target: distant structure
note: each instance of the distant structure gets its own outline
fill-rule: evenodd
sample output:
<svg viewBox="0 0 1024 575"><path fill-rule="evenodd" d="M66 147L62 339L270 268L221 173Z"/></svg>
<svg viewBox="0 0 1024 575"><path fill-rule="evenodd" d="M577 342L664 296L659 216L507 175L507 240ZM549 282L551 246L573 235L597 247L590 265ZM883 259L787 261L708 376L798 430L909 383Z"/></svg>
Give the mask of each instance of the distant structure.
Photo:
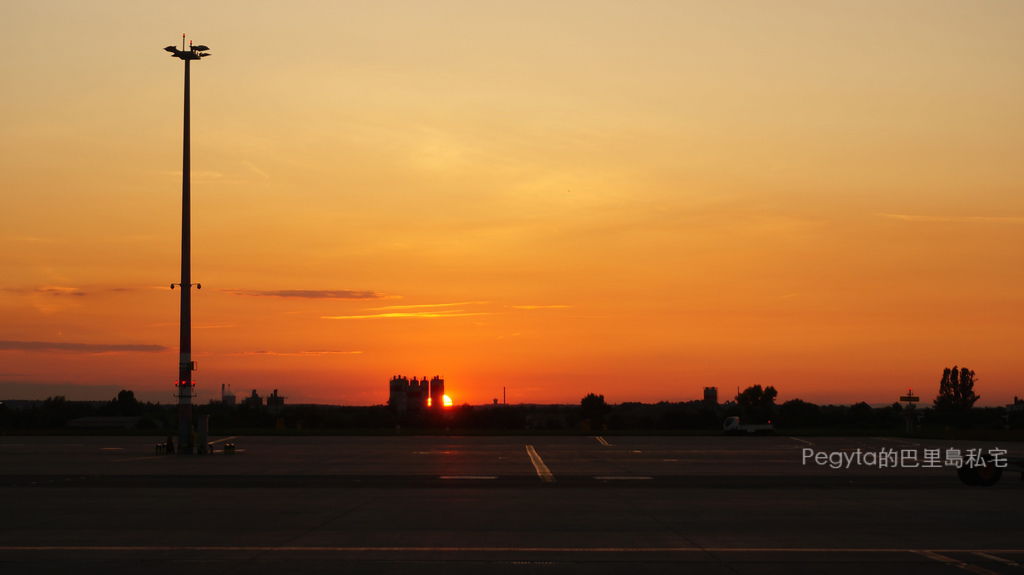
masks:
<svg viewBox="0 0 1024 575"><path fill-rule="evenodd" d="M221 401L224 406L229 407L234 407L236 404L236 398L235 394L231 391L230 386L222 385L221 394Z"/></svg>
<svg viewBox="0 0 1024 575"><path fill-rule="evenodd" d="M1013 403L1008 405L1007 407L1012 410L1024 410L1024 399L1014 396Z"/></svg>
<svg viewBox="0 0 1024 575"><path fill-rule="evenodd" d="M266 406L273 414L283 409L285 397L278 394L278 390L274 389L272 393L266 398Z"/></svg>
<svg viewBox="0 0 1024 575"><path fill-rule="evenodd" d="M407 413L419 413L429 408L434 409L440 409L444 404L444 380L437 375L429 380L425 376L418 380L415 376L411 380L405 376L395 374L389 382L389 395L388 404L391 409L401 416Z"/></svg>
<svg viewBox="0 0 1024 575"><path fill-rule="evenodd" d="M190 62L208 56L209 47L203 45L193 46L191 42L186 50L184 45L185 37L183 33L181 50L173 45L163 48L174 57L184 61L184 74L182 186L181 265L181 279L179 283L170 283L171 290L177 285L181 288L180 307L178 377L176 381L178 404L178 444L180 453L192 453L193 448L192 431L192 402L194 395L194 384L191 373L197 369L191 353L191 287L201 288L200 284L191 282L190 158Z"/></svg>
<svg viewBox="0 0 1024 575"><path fill-rule="evenodd" d="M430 406L434 409L441 409L444 405L444 380L435 375L431 380L429 388L431 401L430 402Z"/></svg>
<svg viewBox="0 0 1024 575"><path fill-rule="evenodd" d="M251 392L251 395L243 400L243 405L250 407L262 407L263 403L261 396L257 392L254 388Z"/></svg>
<svg viewBox="0 0 1024 575"><path fill-rule="evenodd" d="M709 387L705 387L703 392L704 396L704 403L710 406L718 406L718 392L717 387L711 386Z"/></svg>

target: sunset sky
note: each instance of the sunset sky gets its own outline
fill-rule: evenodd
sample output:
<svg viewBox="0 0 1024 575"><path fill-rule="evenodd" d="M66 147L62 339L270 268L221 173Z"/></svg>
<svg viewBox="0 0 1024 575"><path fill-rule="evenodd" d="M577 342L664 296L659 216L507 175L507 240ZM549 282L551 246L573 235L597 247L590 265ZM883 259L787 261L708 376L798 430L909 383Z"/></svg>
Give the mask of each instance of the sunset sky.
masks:
<svg viewBox="0 0 1024 575"><path fill-rule="evenodd" d="M750 384L775 385L781 401L798 398L819 403L892 402L910 386L930 403L945 366L975 369L981 405L1003 405L1024 394L1024 65L1024 2L928 1L534 2L94 2L1 2L0 174L0 398L107 399L126 387L143 399L170 403L177 371L178 292L180 247L182 64L161 49L187 34L213 54L192 67L193 282L194 352L199 403L218 397L221 383L240 393L278 389L291 402L384 404L391 375L443 375L454 403L488 403L507 387L509 403L575 403L590 391L612 402L697 399L706 385L717 385L724 400Z"/></svg>

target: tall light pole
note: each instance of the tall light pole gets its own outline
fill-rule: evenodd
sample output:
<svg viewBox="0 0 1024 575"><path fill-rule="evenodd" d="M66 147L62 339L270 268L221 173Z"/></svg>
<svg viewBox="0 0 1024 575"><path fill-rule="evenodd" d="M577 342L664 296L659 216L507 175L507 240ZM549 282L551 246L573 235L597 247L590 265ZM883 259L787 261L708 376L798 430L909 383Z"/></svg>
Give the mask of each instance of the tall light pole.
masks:
<svg viewBox="0 0 1024 575"><path fill-rule="evenodd" d="M180 314L180 348L178 378L176 382L179 414L178 445L181 453L191 453L193 448L191 431L192 423L192 403L193 391L192 372L195 368L195 363L191 358L191 289L193 285L199 288L199 284L192 284L190 270L190 62L208 56L209 48L204 45L194 46L190 42L187 50L184 45L184 36L181 50L174 46L164 47L171 55L184 61L184 111L183 136L182 205L181 266L181 281L177 285L181 287Z"/></svg>

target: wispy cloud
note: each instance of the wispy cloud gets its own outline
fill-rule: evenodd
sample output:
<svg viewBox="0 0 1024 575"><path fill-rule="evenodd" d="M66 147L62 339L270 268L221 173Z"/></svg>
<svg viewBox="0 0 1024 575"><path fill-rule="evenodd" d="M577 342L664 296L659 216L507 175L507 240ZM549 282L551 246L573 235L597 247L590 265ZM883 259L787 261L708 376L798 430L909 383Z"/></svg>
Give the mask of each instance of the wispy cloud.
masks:
<svg viewBox="0 0 1024 575"><path fill-rule="evenodd" d="M2 288L2 291L25 294L37 294L57 296L76 296L78 297L87 295L87 293L79 288L66 286L42 286L33 288Z"/></svg>
<svg viewBox="0 0 1024 575"><path fill-rule="evenodd" d="M192 323L192 329L221 329L238 327L236 324L198 324ZM179 322L157 322L146 324L149 327L163 327L180 326Z"/></svg>
<svg viewBox="0 0 1024 575"><path fill-rule="evenodd" d="M190 175L192 181L211 181L224 179L225 175L224 173L218 171L206 170L191 170ZM182 175L182 171L159 171L158 174L167 177L172 177L176 179L180 179Z"/></svg>
<svg viewBox="0 0 1024 575"><path fill-rule="evenodd" d="M301 357L332 356L330 355L356 355L364 353L360 350L343 351L323 350L308 350L288 352L262 350L257 351L249 351L236 353L230 355L257 356L278 356Z"/></svg>
<svg viewBox="0 0 1024 575"><path fill-rule="evenodd" d="M160 286L120 286L116 287L96 286L75 287L71 286L53 285L22 288L12 287L0 288L0 291L35 296L39 295L61 297L65 296L76 297L101 295L110 293L117 294L135 292L146 290L168 290L168 284Z"/></svg>
<svg viewBox="0 0 1024 575"><path fill-rule="evenodd" d="M395 312L375 314L361 315L331 316L321 316L321 319L341 320L350 319L381 319L404 318L434 319L439 318L448 318L491 315L489 312L467 312L460 310L453 310L449 311L440 311L434 312L430 311L414 312Z"/></svg>
<svg viewBox="0 0 1024 575"><path fill-rule="evenodd" d="M164 346L144 344L97 344L62 342L30 341L22 341L0 340L0 351L59 351L75 353L101 353L124 352L159 352L168 349Z"/></svg>
<svg viewBox="0 0 1024 575"><path fill-rule="evenodd" d="M903 214L879 213L878 216L884 218L910 222L937 223L1004 223L1017 224L1024 223L1024 217L1016 216L946 216Z"/></svg>
<svg viewBox="0 0 1024 575"><path fill-rule="evenodd" d="M386 296L377 292L365 290L250 290L229 289L221 291L235 295L263 297L297 298L312 299L344 299L349 300L382 299Z"/></svg>
<svg viewBox="0 0 1024 575"><path fill-rule="evenodd" d="M269 180L270 178L269 174L250 161L244 160L241 164L246 167L249 171L256 175L265 180Z"/></svg>
<svg viewBox="0 0 1024 575"><path fill-rule="evenodd" d="M566 305L554 304L556 305L518 305L510 306L514 309L525 310L533 310L556 309L567 309L572 306Z"/></svg>
<svg viewBox="0 0 1024 575"><path fill-rule="evenodd" d="M485 301L465 301L463 302L444 303L424 304L420 304L398 305L369 308L367 309L371 311L398 310L411 309L436 308L441 308L485 304L490 303Z"/></svg>

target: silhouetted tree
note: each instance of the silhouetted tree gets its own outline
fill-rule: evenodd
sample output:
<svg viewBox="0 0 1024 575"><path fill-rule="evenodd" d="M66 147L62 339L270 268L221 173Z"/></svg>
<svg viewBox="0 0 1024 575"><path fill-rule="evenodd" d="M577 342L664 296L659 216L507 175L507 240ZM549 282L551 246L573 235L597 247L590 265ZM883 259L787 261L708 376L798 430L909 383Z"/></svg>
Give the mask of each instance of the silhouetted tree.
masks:
<svg viewBox="0 0 1024 575"><path fill-rule="evenodd" d="M788 427L812 427L821 424L821 411L818 405L798 399L793 399L782 404L779 408L780 423Z"/></svg>
<svg viewBox="0 0 1024 575"><path fill-rule="evenodd" d="M136 415L140 414L142 410L142 406L139 401L135 398L133 391L121 389L116 396L111 402L111 407L116 415Z"/></svg>
<svg viewBox="0 0 1024 575"><path fill-rule="evenodd" d="M581 400L581 408L583 419L589 420L591 427L600 427L604 422L605 415L612 409L606 403L603 395L598 395L590 393Z"/></svg>
<svg viewBox="0 0 1024 575"><path fill-rule="evenodd" d="M862 401L850 406L848 413L850 422L858 425L865 426L871 423L873 415L873 408L867 403Z"/></svg>
<svg viewBox="0 0 1024 575"><path fill-rule="evenodd" d="M939 392L934 401L936 411L942 412L963 414L971 409L976 401L980 398L973 390L975 372L965 367L960 369L955 365L952 369L945 368L941 379Z"/></svg>
<svg viewBox="0 0 1024 575"><path fill-rule="evenodd" d="M765 388L758 384L748 387L736 396L736 402L742 407L758 407L769 408L774 407L777 394L777 390L772 386Z"/></svg>
<svg viewBox="0 0 1024 575"><path fill-rule="evenodd" d="M777 391L772 385L762 389L761 385L757 384L745 389L736 396L736 402L739 407L743 417L749 420L770 420L775 409L775 399L777 395Z"/></svg>

